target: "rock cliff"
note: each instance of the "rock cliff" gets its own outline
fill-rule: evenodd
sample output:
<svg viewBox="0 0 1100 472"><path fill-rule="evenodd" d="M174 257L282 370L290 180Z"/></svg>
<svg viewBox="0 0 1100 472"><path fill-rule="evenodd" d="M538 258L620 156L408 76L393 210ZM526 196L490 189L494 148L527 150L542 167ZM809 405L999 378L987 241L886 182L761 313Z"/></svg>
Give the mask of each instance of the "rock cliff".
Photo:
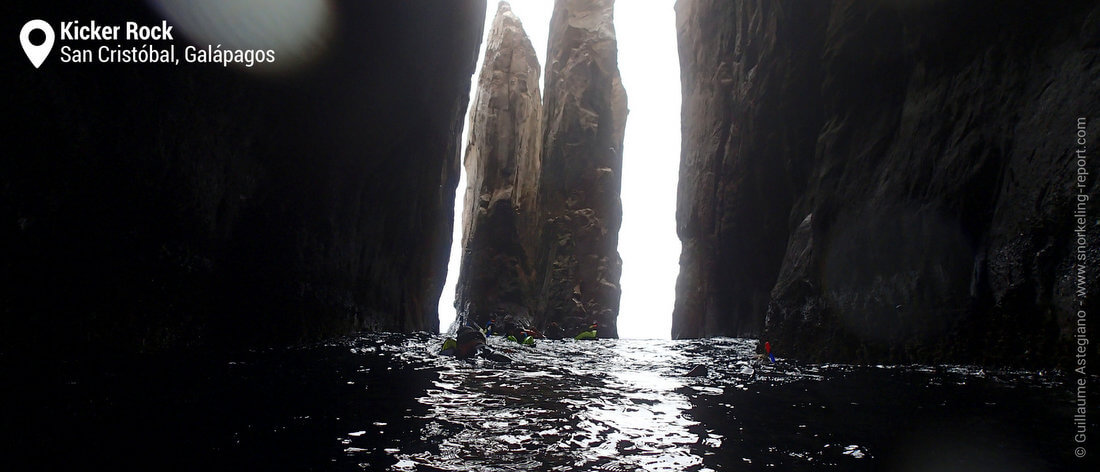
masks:
<svg viewBox="0 0 1100 472"><path fill-rule="evenodd" d="M535 51L520 22L506 2L501 2L490 30L476 95L470 112L469 137L464 159L468 179L463 214L463 253L456 297L456 306L460 321L472 321L482 326L491 319L510 314L526 325L532 322L530 304L533 274L532 261L539 220L537 206L542 130L542 106L539 85L541 71Z"/></svg>
<svg viewBox="0 0 1100 472"><path fill-rule="evenodd" d="M1077 131L1094 140L1100 108L1100 5L1085 0L1056 3L833 0L829 2L680 0L677 8L683 92L683 143L677 221L683 246L673 336L761 335L782 355L812 359L894 361L936 361L1042 365L1068 362L1080 299L1075 296L1078 250L1075 237L1078 192L1097 196L1095 150L1087 149L1082 186L1078 188ZM1093 243L1100 235L1096 218L1087 218L1081 230ZM1080 253L1087 267L1095 267L1100 251L1094 243ZM1097 297L1096 284L1085 284L1088 297Z"/></svg>
<svg viewBox="0 0 1100 472"><path fill-rule="evenodd" d="M616 337L621 261L616 248L621 218L621 163L626 114L626 96L619 75L613 21L613 0L557 0L549 29L545 102L539 103L538 65L532 46L506 3L501 3L490 37L471 121L470 138L465 160L469 180L464 218L464 254L455 303L461 320L470 319L482 324L492 318L510 318L520 324L544 328L552 322L576 329L598 321L602 337Z"/></svg>
<svg viewBox="0 0 1100 472"><path fill-rule="evenodd" d="M825 2L803 2L798 9L777 2L681 1L676 6L682 89L682 156L677 198L677 232L682 242L681 269L677 284L672 333L674 338L717 336L757 336L762 332L764 315L784 251L795 188L804 184L803 167L813 154L817 130L820 126L820 69L816 56L824 33L820 18L827 12Z"/></svg>
<svg viewBox="0 0 1100 472"><path fill-rule="evenodd" d="M438 323L436 305L446 272L461 129L484 20L485 0L411 2L301 2L294 6L321 5L330 23L300 53L312 55L293 70L267 72L217 64L62 64L56 51L40 69L32 68L16 47L4 49L4 83L11 99L5 107L5 157L0 164L0 234L0 349L57 352L139 351L185 347L232 348L295 342L362 329L434 330ZM8 6L3 31L17 31L30 18L96 20L101 24L159 24L163 14L133 2L95 3L68 1L45 6L31 1ZM296 17L273 6L250 17L258 28ZM176 26L177 55L197 36Z"/></svg>
<svg viewBox="0 0 1100 472"><path fill-rule="evenodd" d="M617 337L616 321L621 291L619 285L621 265L617 244L622 212L620 196L624 130L627 110L626 95L617 68L617 48L613 22L613 0L557 0L551 20L544 85L545 91L541 172L539 182L539 205L542 218L536 263L536 324L543 326L551 322L559 322L565 326L593 321L599 322L601 337Z"/></svg>

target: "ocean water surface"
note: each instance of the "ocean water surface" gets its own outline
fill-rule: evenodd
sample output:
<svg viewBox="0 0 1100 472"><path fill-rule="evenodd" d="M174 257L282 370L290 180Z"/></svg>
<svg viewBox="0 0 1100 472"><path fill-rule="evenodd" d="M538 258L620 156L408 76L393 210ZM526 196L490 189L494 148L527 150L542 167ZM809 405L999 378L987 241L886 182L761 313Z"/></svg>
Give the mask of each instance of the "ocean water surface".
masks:
<svg viewBox="0 0 1100 472"><path fill-rule="evenodd" d="M8 404L9 458L34 469L201 470L578 471L850 470L938 471L943 470L1045 471L1070 470L1081 463L1073 458L1072 392L1062 373L988 370L959 366L864 366L803 364L782 359L774 364L755 355L755 340L721 338L685 341L616 340L542 341L533 348L491 339L492 348L515 359L511 364L436 356L442 336L422 334L370 334L296 348L249 353L234 359L150 358L138 362L80 361L46 368L8 358L16 398ZM706 376L690 377L684 375L698 364L707 366Z"/></svg>

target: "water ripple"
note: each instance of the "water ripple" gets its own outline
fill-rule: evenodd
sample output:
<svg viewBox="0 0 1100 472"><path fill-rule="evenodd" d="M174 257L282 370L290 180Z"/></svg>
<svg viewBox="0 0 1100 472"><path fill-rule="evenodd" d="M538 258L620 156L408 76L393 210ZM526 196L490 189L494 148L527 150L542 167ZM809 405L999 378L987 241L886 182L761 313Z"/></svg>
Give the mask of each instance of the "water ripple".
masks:
<svg viewBox="0 0 1100 472"><path fill-rule="evenodd" d="M499 470L708 471L730 466L806 468L829 465L858 469L876 456L876 449L867 445L881 426L871 415L886 415L892 400L877 403L864 392L848 391L868 386L908 389L907 382L930 388L966 388L968 382L980 381L995 388L1053 387L1061 381L1043 373L1002 371L991 374L983 370L960 366L859 366L765 361L755 353L755 340L721 338L696 341L605 340L591 341L542 341L535 347L519 346L493 337L490 346L516 360L510 366L482 360L464 361L433 355L443 338L419 335L387 348L408 368L430 371L438 376L416 401L428 409L423 415L406 419L427 421L420 443L438 445L420 450L406 448L393 455L397 462L391 470ZM947 402L917 397L918 408L947 409ZM693 366L707 365L706 376L684 377Z"/></svg>
<svg viewBox="0 0 1100 472"><path fill-rule="evenodd" d="M6 421L17 434L13 449L35 466L11 470L63 470L78 462L90 469L163 470L166 463L182 470L602 471L831 470L1069 470L1077 463L1067 439L1073 424L1073 386L1058 372L984 369L966 366L866 366L765 361L755 353L756 340L722 338L684 341L599 340L595 341L542 341L533 348L491 339L492 347L515 360L508 365L481 360L467 361L435 355L443 337L423 333L404 335L382 333L351 337L321 344L244 354L237 358L151 358L138 361L63 365L50 370L8 368L10 383L22 387ZM1089 415L1089 430L1098 430L1096 415Z"/></svg>

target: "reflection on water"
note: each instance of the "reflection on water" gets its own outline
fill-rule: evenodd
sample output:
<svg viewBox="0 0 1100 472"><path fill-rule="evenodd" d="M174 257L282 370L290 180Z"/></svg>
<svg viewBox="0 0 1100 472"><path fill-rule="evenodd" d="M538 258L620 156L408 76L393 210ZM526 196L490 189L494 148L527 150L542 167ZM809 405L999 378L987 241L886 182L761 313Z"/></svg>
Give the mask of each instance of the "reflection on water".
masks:
<svg viewBox="0 0 1100 472"><path fill-rule="evenodd" d="M516 360L510 365L434 356L441 337L422 335L369 335L321 345L252 354L229 362L211 359L148 359L139 363L80 363L43 369L6 360L21 391L10 423L16 438L10 456L41 469L69 466L160 469L467 471L472 470L634 471L785 470L1064 470L1072 466L1071 396L1062 376L1045 372L989 371L961 367L806 365L782 361L776 365L757 360L751 340L647 341L636 340L544 341L532 348L492 340L493 347ZM709 366L705 377L683 376L697 363Z"/></svg>
<svg viewBox="0 0 1100 472"><path fill-rule="evenodd" d="M494 345L517 361L506 367L490 363L475 365L444 359L438 364L440 380L418 400L430 406L428 431L439 431L439 453L428 451L400 454L400 467L413 471L417 465L459 469L512 470L685 470L702 462L689 449L697 438L687 429L697 423L683 413L691 406L685 394L676 391L688 384L675 368L687 362L664 342L601 341L597 342L547 341L532 349L495 340Z"/></svg>

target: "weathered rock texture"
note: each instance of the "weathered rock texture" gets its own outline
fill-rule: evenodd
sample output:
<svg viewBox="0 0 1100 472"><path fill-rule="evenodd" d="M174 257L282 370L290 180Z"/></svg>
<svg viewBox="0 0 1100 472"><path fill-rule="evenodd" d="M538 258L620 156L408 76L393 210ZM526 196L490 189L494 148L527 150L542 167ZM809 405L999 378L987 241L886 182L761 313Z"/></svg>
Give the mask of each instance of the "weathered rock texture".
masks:
<svg viewBox="0 0 1100 472"><path fill-rule="evenodd" d="M446 270L461 129L484 20L485 0L332 3L334 22L319 57L304 68L271 76L218 65L60 64L55 54L37 71L15 47L5 51L5 156L0 163L0 329L0 350L129 351L187 346L236 347L292 342L361 329L434 330L438 323L436 306ZM128 19L156 25L161 19L135 2L91 3L71 1L58 4L8 5L3 31L18 31L26 19L95 19L102 24L121 24ZM186 44L177 29L177 55Z"/></svg>
<svg viewBox="0 0 1100 472"><path fill-rule="evenodd" d="M626 96L617 68L617 47L613 23L613 0L557 0L550 24L545 86L541 175L539 181L539 202L542 219L536 269L536 323L541 326L553 321L568 325L580 321L599 321L601 337L617 337L616 319L619 308L621 261L616 248L622 213L620 196L621 182L622 148L627 110Z"/></svg>
<svg viewBox="0 0 1100 472"><path fill-rule="evenodd" d="M568 328L600 323L600 336L617 337L616 320L619 306L621 261L616 250L621 217L620 201L622 149L626 115L626 96L619 75L613 21L613 0L557 0L549 31L545 102L540 107L537 81L539 68L532 46L506 3L501 3L490 37L471 121L470 139L465 160L469 181L464 218L464 257L455 301L460 321L472 320L480 324L494 318L511 318L519 324L541 327L555 321Z"/></svg>
<svg viewBox="0 0 1100 472"><path fill-rule="evenodd" d="M511 315L519 322L530 324L533 270L532 263L539 219L537 211L538 185L540 166L542 105L539 91L540 69L536 53L519 20L506 2L501 2L490 31L476 96L470 113L469 138L464 159L468 179L463 216L463 253L455 303L460 321L473 321L482 327L489 319Z"/></svg>
<svg viewBox="0 0 1100 472"><path fill-rule="evenodd" d="M822 40L823 27L818 23L827 10L825 2L808 2L795 9L777 2L681 2L676 5L683 95L682 154L677 200L677 230L683 245L673 325L674 338L717 336L756 336L762 331L764 314L784 250L795 186L806 180L794 159L807 160L812 157L817 130L820 126L820 73L814 44Z"/></svg>
<svg viewBox="0 0 1100 472"><path fill-rule="evenodd" d="M783 355L815 359L895 361L919 360L1019 364L1068 363L1079 300L1075 295L1076 136L1079 116L1087 118L1086 135L1096 139L1100 106L1100 5L1088 0L1057 3L833 0L829 2L680 0L677 10L683 85L683 145L677 219L683 246L673 336L762 335ZM1082 191L1097 196L1095 151L1089 149ZM1091 242L1100 237L1093 207L1084 230ZM1096 267L1100 251L1094 243L1083 254L1089 267ZM1088 284L1088 297L1097 297L1096 284Z"/></svg>

